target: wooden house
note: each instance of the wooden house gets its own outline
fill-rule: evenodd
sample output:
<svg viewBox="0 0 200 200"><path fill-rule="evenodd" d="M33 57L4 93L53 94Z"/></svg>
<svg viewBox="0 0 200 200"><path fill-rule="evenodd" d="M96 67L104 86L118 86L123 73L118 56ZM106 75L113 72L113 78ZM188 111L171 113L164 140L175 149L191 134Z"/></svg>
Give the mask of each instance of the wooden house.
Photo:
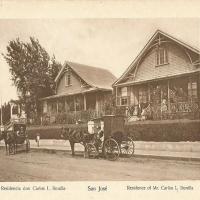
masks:
<svg viewBox="0 0 200 200"><path fill-rule="evenodd" d="M130 118L136 116L141 118L142 115L146 119L152 119L156 120L165 119L186 119L184 118L194 119L199 118L200 94L200 51L197 49L159 30L157 30L144 47L139 54L122 75L113 85L116 99L116 106L126 109L126 113Z"/></svg>
<svg viewBox="0 0 200 200"><path fill-rule="evenodd" d="M56 84L56 94L52 96L44 97L41 101L43 113L43 120L44 122L44 117L49 119L51 123L55 122L57 120L62 116L64 119L59 122L72 123L78 120L85 121L91 118L100 116L104 114L105 110L105 104L109 102L112 94L112 84L116 79L112 73L105 69L88 66L72 62L66 62L58 74L55 80Z"/></svg>

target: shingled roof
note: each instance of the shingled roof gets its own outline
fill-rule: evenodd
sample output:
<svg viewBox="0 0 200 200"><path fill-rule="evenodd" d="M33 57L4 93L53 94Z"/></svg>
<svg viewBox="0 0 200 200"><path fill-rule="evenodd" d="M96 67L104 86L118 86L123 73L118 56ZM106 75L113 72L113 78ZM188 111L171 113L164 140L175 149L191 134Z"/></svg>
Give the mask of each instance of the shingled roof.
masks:
<svg viewBox="0 0 200 200"><path fill-rule="evenodd" d="M60 71L57 76L55 80L57 82L60 78L66 66L68 66L82 79L89 85L90 85L93 87L105 89L112 89L112 84L116 81L116 77L109 71L105 69L101 68L93 67L82 64L67 61L65 63Z"/></svg>

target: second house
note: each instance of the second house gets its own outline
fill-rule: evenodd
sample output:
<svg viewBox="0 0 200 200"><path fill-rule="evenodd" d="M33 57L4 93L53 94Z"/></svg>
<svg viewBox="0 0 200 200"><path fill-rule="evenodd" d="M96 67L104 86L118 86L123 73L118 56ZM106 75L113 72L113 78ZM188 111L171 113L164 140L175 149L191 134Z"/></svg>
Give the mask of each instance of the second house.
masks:
<svg viewBox="0 0 200 200"><path fill-rule="evenodd" d="M110 99L112 98L112 89L111 84L117 79L112 73L105 69L88 66L72 62L66 62L58 74L55 80L56 84L56 94L52 96L46 97L42 99L41 98L43 114L42 119L43 123L49 122L52 123L73 123L79 120L87 120L91 118L96 117L102 116L105 112L106 104L110 103Z"/></svg>

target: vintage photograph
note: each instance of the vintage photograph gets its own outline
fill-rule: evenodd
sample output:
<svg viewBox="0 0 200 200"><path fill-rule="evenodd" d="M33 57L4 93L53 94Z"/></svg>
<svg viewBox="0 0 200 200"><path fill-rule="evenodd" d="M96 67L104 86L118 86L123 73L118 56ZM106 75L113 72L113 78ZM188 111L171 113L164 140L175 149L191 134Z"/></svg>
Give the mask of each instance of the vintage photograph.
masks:
<svg viewBox="0 0 200 200"><path fill-rule="evenodd" d="M0 138L0 182L77 181L159 181L200 180L200 18L168 18L94 19L0 19L0 97L1 101L0 118L1 125Z"/></svg>

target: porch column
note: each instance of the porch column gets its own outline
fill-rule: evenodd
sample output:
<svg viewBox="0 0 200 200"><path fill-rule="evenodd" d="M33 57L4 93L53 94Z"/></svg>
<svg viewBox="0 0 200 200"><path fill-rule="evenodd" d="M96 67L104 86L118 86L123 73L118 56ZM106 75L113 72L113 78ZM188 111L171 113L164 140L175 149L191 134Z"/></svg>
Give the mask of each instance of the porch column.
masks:
<svg viewBox="0 0 200 200"><path fill-rule="evenodd" d="M96 92L95 97L95 107L97 115L98 115L99 111L99 107L98 96Z"/></svg>
<svg viewBox="0 0 200 200"><path fill-rule="evenodd" d="M77 125L77 121L76 110L76 100L74 95L73 98L74 106L75 118L76 123Z"/></svg>
<svg viewBox="0 0 200 200"><path fill-rule="evenodd" d="M170 84L168 79L167 83L167 87L168 95L168 111L170 111Z"/></svg>
<svg viewBox="0 0 200 200"><path fill-rule="evenodd" d="M150 104L151 99L150 88L150 84L148 82L148 100Z"/></svg>
<svg viewBox="0 0 200 200"><path fill-rule="evenodd" d="M75 96L73 96L74 108L75 114L76 112L76 105Z"/></svg>
<svg viewBox="0 0 200 200"><path fill-rule="evenodd" d="M65 112L67 112L67 101L65 96L64 100L65 108Z"/></svg>
<svg viewBox="0 0 200 200"><path fill-rule="evenodd" d="M56 113L58 113L58 100L56 100Z"/></svg>
<svg viewBox="0 0 200 200"><path fill-rule="evenodd" d="M83 94L84 107L85 112L87 110L86 105L86 94Z"/></svg>

